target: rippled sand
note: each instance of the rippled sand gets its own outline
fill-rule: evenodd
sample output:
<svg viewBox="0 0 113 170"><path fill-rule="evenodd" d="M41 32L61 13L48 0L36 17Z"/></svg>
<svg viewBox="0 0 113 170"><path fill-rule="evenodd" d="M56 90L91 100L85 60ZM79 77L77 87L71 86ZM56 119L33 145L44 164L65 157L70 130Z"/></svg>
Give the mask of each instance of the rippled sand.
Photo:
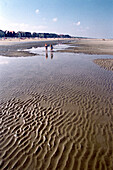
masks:
<svg viewBox="0 0 113 170"><path fill-rule="evenodd" d="M53 59L48 58L48 60L38 56L27 59L8 59L9 64L1 66L2 75L0 76L1 84L1 102L0 125L0 169L4 170L9 169L24 170L22 169L33 170L52 170L67 170L105 170L112 170L113 166L113 95L112 97L113 87L112 81L113 75L112 73L98 67L93 62L93 56L79 55L65 53L61 54L59 53L54 55ZM12 66L14 67L12 72ZM8 71L7 74L6 67Z"/></svg>
<svg viewBox="0 0 113 170"><path fill-rule="evenodd" d="M95 62L95 63L99 65L99 66L109 70L112 70L113 72L113 59L97 59L93 61Z"/></svg>

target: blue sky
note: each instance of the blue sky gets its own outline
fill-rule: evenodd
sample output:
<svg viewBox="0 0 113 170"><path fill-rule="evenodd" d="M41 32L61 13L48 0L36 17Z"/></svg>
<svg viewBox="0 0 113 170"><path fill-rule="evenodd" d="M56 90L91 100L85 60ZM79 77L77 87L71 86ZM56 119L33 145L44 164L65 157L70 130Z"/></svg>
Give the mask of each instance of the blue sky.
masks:
<svg viewBox="0 0 113 170"><path fill-rule="evenodd" d="M75 36L95 37L98 38L113 38L113 0L0 0L0 29L5 30L39 32L59 33L68 34Z"/></svg>

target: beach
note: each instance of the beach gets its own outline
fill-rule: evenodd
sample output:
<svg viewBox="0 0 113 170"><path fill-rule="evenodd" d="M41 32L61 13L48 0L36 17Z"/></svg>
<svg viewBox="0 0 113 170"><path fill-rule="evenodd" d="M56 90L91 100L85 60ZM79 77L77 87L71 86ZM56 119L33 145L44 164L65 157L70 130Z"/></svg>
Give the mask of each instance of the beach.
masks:
<svg viewBox="0 0 113 170"><path fill-rule="evenodd" d="M113 166L113 94L113 40L82 39L74 38L76 39L49 40L22 42L9 42L5 44L5 42L0 42L0 169L3 170L9 169L20 170L90 170L112 170ZM48 50L47 54L44 47L45 41L48 45L53 43L53 51Z"/></svg>
<svg viewBox="0 0 113 170"><path fill-rule="evenodd" d="M107 55L105 54L112 55L113 55L113 39L84 39L80 38L82 39L76 39L76 40L71 42L70 45L73 47L69 47L69 48L64 51L66 52L82 53L89 54L105 55Z"/></svg>
<svg viewBox="0 0 113 170"><path fill-rule="evenodd" d="M44 47L46 42L47 45L53 44L54 45L59 43L68 42L73 39L59 38L47 38L49 39L45 38L26 38L22 39L18 38L6 38L8 39L4 39L0 40L0 55L4 56L13 57L23 57L34 56L35 54L24 51L24 49L29 49L33 47L35 48L40 47Z"/></svg>
<svg viewBox="0 0 113 170"><path fill-rule="evenodd" d="M2 38L0 41L0 45L6 45L4 46L9 45L13 45L21 43L28 43L39 42L43 42L44 40L44 42L48 41L52 41L65 40L69 40L65 38L66 39L62 38L26 38L22 37L24 38Z"/></svg>
<svg viewBox="0 0 113 170"><path fill-rule="evenodd" d="M76 39L76 41L73 41L69 43L71 45L68 49L60 50L60 52L64 52L77 53L81 53L93 55L95 54L98 55L113 55L113 40L109 39ZM95 63L102 67L106 69L111 70L113 71L113 59L109 59L111 58L107 59L100 59L94 60Z"/></svg>
<svg viewBox="0 0 113 170"><path fill-rule="evenodd" d="M98 59L94 60L95 63L102 67L106 69L111 70L113 71L113 59Z"/></svg>

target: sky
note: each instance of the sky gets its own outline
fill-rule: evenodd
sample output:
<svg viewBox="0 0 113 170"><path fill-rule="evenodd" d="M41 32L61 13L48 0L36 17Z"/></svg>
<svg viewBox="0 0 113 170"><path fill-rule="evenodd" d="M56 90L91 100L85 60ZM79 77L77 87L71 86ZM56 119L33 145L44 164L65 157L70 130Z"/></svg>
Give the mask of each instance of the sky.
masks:
<svg viewBox="0 0 113 170"><path fill-rule="evenodd" d="M68 34L72 36L84 37L97 38L113 38L113 0L0 0L0 29L6 31L4 30L17 31L27 31L40 33L38 32L44 32L62 34Z"/></svg>

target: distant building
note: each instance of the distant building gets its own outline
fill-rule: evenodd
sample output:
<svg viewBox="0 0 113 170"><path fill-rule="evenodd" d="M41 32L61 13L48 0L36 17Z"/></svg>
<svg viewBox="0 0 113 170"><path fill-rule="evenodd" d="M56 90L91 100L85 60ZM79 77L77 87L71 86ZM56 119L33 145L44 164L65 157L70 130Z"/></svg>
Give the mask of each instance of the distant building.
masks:
<svg viewBox="0 0 113 170"><path fill-rule="evenodd" d="M31 37L46 38L71 38L71 36L67 35L60 34L60 35L53 33L38 33L34 32L32 35L31 32L25 32L19 31L16 33L13 31L6 31L8 30L4 31L0 30L0 37L26 37L30 38Z"/></svg>
<svg viewBox="0 0 113 170"><path fill-rule="evenodd" d="M5 37L5 32L1 30L0 31L0 37Z"/></svg>
<svg viewBox="0 0 113 170"><path fill-rule="evenodd" d="M3 33L5 33L5 37L16 37L16 33L13 31L7 31L7 30Z"/></svg>
<svg viewBox="0 0 113 170"><path fill-rule="evenodd" d="M25 32L25 37L32 37L31 32Z"/></svg>
<svg viewBox="0 0 113 170"><path fill-rule="evenodd" d="M60 34L59 37L62 38L71 38L71 36L70 35L66 35Z"/></svg>
<svg viewBox="0 0 113 170"><path fill-rule="evenodd" d="M39 34L35 32L33 32L32 37L39 37Z"/></svg>
<svg viewBox="0 0 113 170"><path fill-rule="evenodd" d="M32 37L32 36L31 32L22 32L20 31L16 33L17 37Z"/></svg>

